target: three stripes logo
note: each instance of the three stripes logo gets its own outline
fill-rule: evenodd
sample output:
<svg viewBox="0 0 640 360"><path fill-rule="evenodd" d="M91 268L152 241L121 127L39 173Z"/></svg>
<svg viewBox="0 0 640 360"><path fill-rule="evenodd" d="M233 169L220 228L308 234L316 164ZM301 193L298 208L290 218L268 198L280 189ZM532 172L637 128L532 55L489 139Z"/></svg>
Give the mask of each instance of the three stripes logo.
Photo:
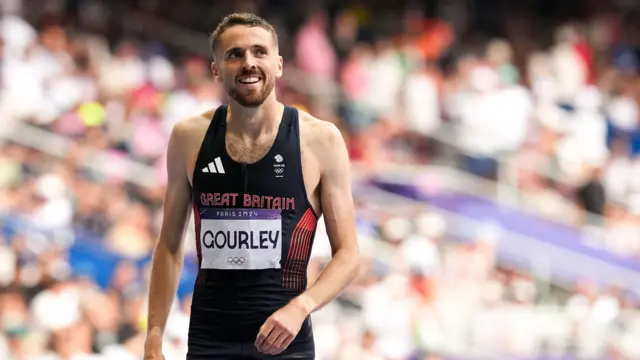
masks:
<svg viewBox="0 0 640 360"><path fill-rule="evenodd" d="M214 173L225 174L225 171L222 163L220 157L216 157L213 162L210 162L207 167L203 168L202 171L204 173Z"/></svg>

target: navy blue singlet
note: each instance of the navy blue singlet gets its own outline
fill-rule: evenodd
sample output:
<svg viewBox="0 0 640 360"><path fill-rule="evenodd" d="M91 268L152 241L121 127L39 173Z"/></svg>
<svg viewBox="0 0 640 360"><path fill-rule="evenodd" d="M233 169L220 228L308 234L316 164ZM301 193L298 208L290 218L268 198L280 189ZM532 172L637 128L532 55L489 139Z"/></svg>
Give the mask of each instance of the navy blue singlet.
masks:
<svg viewBox="0 0 640 360"><path fill-rule="evenodd" d="M241 164L231 159L227 152L225 144L227 105L222 105L216 110L199 151L193 176L193 200L199 270L194 290L190 322L188 359L260 359L262 355L256 353L253 344L261 326L268 317L307 288L307 268L318 218L307 198L302 173L298 110L286 106L273 146L263 158L252 164ZM279 357L266 357L270 359L314 359L313 337L310 320L306 319L298 335L289 348Z"/></svg>

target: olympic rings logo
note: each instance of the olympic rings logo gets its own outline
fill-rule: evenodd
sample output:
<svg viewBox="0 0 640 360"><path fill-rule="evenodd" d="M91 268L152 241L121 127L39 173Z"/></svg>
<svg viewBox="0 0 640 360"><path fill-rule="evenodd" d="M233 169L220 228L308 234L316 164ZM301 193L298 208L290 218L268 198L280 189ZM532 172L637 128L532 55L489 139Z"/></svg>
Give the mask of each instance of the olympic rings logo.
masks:
<svg viewBox="0 0 640 360"><path fill-rule="evenodd" d="M241 265L245 263L246 259L243 257L231 257L227 258L227 263L234 265Z"/></svg>
<svg viewBox="0 0 640 360"><path fill-rule="evenodd" d="M282 174L284 170L284 168L276 168L275 167L274 172L278 174Z"/></svg>

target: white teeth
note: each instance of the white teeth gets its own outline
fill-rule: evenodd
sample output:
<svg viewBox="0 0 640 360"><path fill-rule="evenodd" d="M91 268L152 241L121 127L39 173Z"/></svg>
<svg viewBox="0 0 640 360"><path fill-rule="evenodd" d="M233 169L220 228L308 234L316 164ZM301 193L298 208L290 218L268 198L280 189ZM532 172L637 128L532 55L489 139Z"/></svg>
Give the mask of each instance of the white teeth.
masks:
<svg viewBox="0 0 640 360"><path fill-rule="evenodd" d="M260 80L259 79L258 77L249 77L245 78L238 81L245 84L251 84L256 83Z"/></svg>

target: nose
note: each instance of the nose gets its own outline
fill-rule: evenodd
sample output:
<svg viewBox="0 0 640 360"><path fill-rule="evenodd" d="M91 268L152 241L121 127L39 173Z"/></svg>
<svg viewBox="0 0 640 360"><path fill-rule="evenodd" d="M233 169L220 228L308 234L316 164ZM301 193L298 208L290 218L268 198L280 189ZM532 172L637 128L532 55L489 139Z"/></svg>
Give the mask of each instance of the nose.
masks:
<svg viewBox="0 0 640 360"><path fill-rule="evenodd" d="M246 71L249 70L255 70L256 68L256 60L253 55L249 52L248 51L244 58L244 61L242 65L242 70Z"/></svg>

